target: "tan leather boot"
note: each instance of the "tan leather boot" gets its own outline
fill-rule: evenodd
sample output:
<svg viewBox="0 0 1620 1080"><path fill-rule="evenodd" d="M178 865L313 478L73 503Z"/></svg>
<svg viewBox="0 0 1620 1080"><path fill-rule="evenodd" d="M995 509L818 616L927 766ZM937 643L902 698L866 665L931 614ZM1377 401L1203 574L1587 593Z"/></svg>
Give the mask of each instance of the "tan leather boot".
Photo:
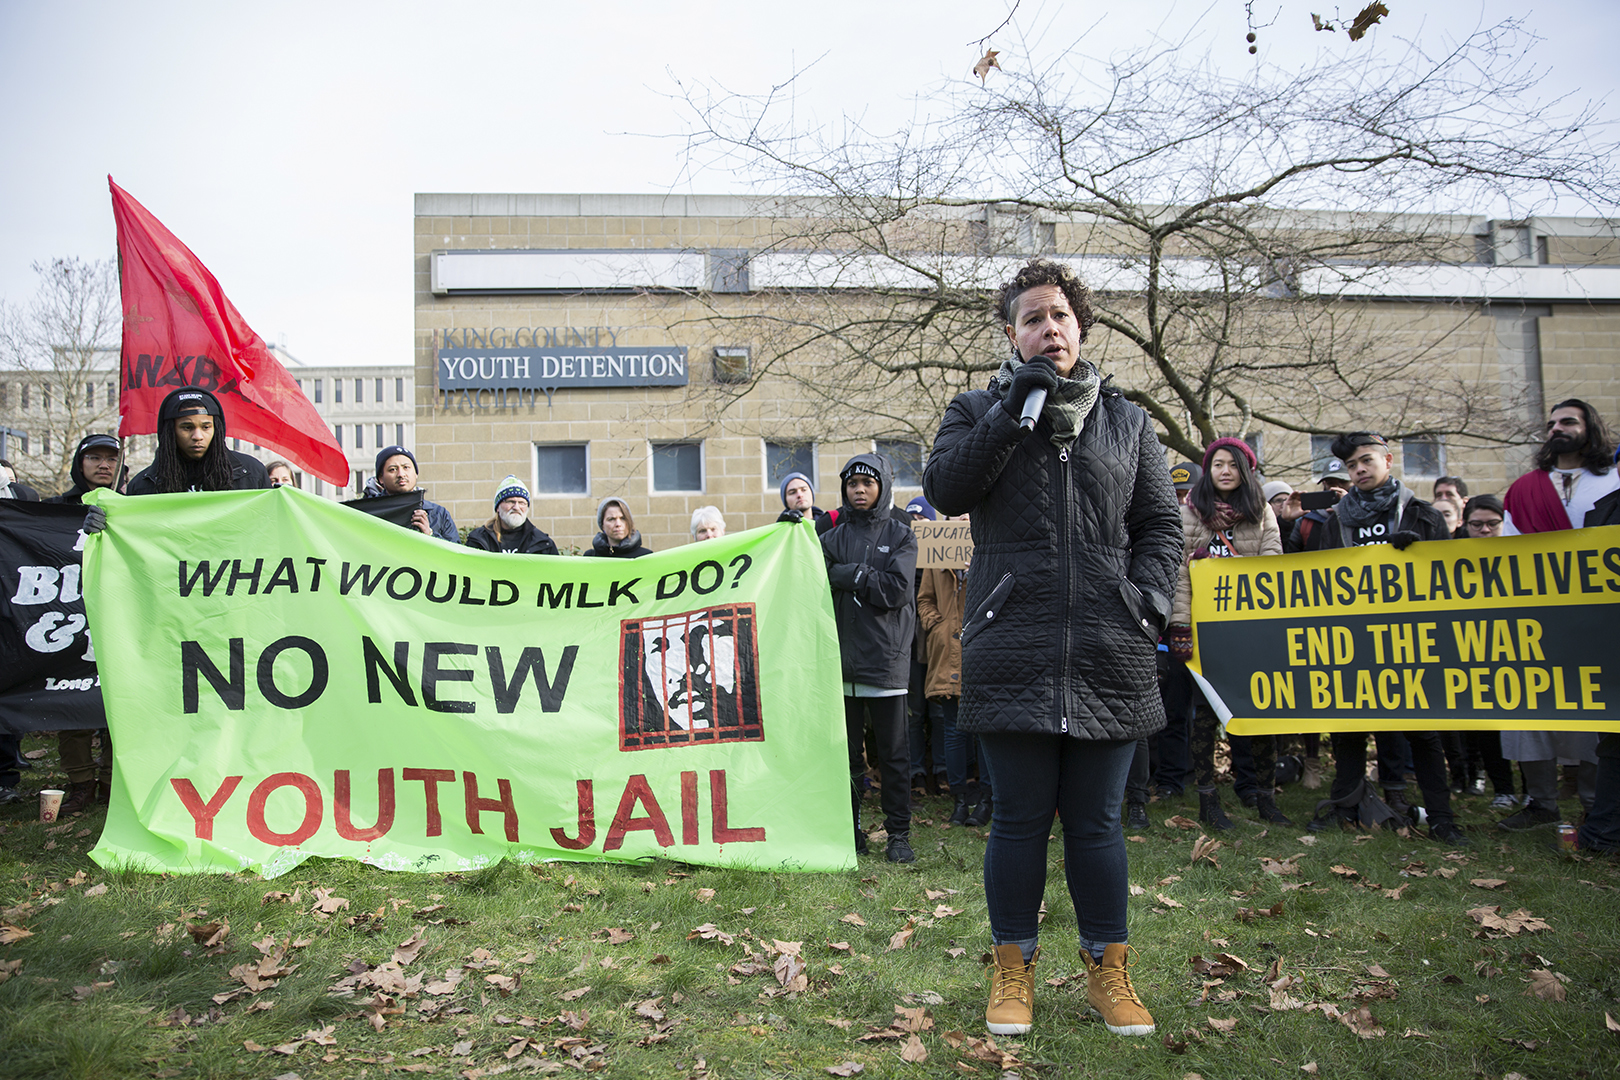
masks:
<svg viewBox="0 0 1620 1080"><path fill-rule="evenodd" d="M1128 946L1124 942L1106 945L1102 962L1095 961L1088 951L1081 951L1087 973L1087 1000L1091 1008L1101 1016L1108 1030L1116 1035L1137 1036L1150 1034L1156 1029L1153 1019L1134 991L1128 971Z"/></svg>
<svg viewBox="0 0 1620 1080"><path fill-rule="evenodd" d="M1020 947L1016 943L994 946L989 1002L986 1009L986 1023L989 1033L1001 1035L1027 1034L1031 1029L1033 1013L1033 969L1039 954L1038 948L1028 963L1024 961Z"/></svg>

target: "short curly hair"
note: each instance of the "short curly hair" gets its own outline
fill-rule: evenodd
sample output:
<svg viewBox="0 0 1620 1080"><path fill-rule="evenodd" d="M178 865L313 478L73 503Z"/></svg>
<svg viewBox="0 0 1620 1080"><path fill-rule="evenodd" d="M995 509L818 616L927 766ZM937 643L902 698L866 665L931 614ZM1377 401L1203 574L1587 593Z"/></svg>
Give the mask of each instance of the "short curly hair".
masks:
<svg viewBox="0 0 1620 1080"><path fill-rule="evenodd" d="M1035 259L1020 269L1014 277L999 289L994 312L1004 325L1012 325L1016 314L1018 298L1029 289L1042 286L1057 286L1068 301L1078 321L1081 342L1086 341L1090 329L1097 321L1092 305L1092 291L1067 265L1046 259Z"/></svg>

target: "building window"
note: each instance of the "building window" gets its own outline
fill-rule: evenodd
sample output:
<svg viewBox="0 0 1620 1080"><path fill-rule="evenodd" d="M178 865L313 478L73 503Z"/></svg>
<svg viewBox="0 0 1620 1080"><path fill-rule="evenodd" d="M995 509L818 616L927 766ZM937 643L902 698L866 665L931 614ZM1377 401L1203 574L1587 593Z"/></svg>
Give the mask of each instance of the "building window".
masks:
<svg viewBox="0 0 1620 1080"><path fill-rule="evenodd" d="M333 398L334 404L343 402L343 382L341 378L335 378L333 382L334 386Z"/></svg>
<svg viewBox="0 0 1620 1080"><path fill-rule="evenodd" d="M653 490L660 492L701 492L703 488L703 465L702 444L698 442L661 442L652 444L652 468Z"/></svg>
<svg viewBox="0 0 1620 1080"><path fill-rule="evenodd" d="M375 445L379 450L384 446L384 425L377 424L374 431L375 441ZM379 393L379 401L382 400Z"/></svg>
<svg viewBox="0 0 1620 1080"><path fill-rule="evenodd" d="M314 403L319 404L323 403L323 386L324 380L318 378L313 380L313 385L314 395L313 399Z"/></svg>
<svg viewBox="0 0 1620 1080"><path fill-rule="evenodd" d="M334 430L337 448L342 449L344 445L342 432L343 428L341 424L334 426Z"/></svg>
<svg viewBox="0 0 1620 1080"><path fill-rule="evenodd" d="M314 493L318 496L324 495L324 481L319 478L317 478L314 485L315 491Z"/></svg>
<svg viewBox="0 0 1620 1080"><path fill-rule="evenodd" d="M355 434L354 449L363 449L363 425L356 424L354 429ZM379 445L378 449L382 448Z"/></svg>
<svg viewBox="0 0 1620 1080"><path fill-rule="evenodd" d="M1343 462L1333 456L1330 447L1336 436L1332 435L1312 434L1310 438L1311 473L1314 479L1319 478L1329 472L1344 471Z"/></svg>
<svg viewBox="0 0 1620 1080"><path fill-rule="evenodd" d="M85 387L86 393L85 406L93 408L94 404L94 387L93 383L86 383Z"/></svg>
<svg viewBox="0 0 1620 1080"><path fill-rule="evenodd" d="M395 383L396 402L405 402L404 387L404 381L402 377L397 377Z"/></svg>
<svg viewBox="0 0 1620 1080"><path fill-rule="evenodd" d="M240 450L240 439L236 438L232 438L231 442L232 444L232 449L238 451Z"/></svg>
<svg viewBox="0 0 1620 1080"><path fill-rule="evenodd" d="M403 424L395 424L395 445L403 445L404 440L403 435Z"/></svg>
<svg viewBox="0 0 1620 1080"><path fill-rule="evenodd" d="M44 456L48 456L52 453L51 446L51 436L49 432L42 434L43 452Z"/></svg>
<svg viewBox="0 0 1620 1080"><path fill-rule="evenodd" d="M30 408L30 385L26 382L21 385L21 408L25 410Z"/></svg>
<svg viewBox="0 0 1620 1080"><path fill-rule="evenodd" d="M767 490L779 490L783 478L791 473L798 472L808 475L814 488L815 484L816 447L814 443L789 443L765 441Z"/></svg>
<svg viewBox="0 0 1620 1080"><path fill-rule="evenodd" d="M588 465L587 444L535 444L535 492L545 494L584 494L588 492Z"/></svg>
<svg viewBox="0 0 1620 1080"><path fill-rule="evenodd" d="M106 385L105 402L109 408L116 403L116 391L114 382L108 382Z"/></svg>
<svg viewBox="0 0 1620 1080"><path fill-rule="evenodd" d="M374 394L375 402L381 404L384 400L384 383L382 377L375 380Z"/></svg>
<svg viewBox="0 0 1620 1080"><path fill-rule="evenodd" d="M1408 479L1430 479L1443 475L1444 458L1443 445L1437 438L1409 438L1402 441L1402 468L1403 476Z"/></svg>
<svg viewBox="0 0 1620 1080"><path fill-rule="evenodd" d="M922 447L918 443L901 440L875 440L876 451L888 457L892 471L892 482L894 487L920 487L922 478Z"/></svg>
<svg viewBox="0 0 1620 1080"><path fill-rule="evenodd" d="M363 472L357 470L353 472L354 491L357 496L364 493L365 478Z"/></svg>
<svg viewBox="0 0 1620 1080"><path fill-rule="evenodd" d="M354 381L354 399L356 404L363 403L363 379L357 377Z"/></svg>

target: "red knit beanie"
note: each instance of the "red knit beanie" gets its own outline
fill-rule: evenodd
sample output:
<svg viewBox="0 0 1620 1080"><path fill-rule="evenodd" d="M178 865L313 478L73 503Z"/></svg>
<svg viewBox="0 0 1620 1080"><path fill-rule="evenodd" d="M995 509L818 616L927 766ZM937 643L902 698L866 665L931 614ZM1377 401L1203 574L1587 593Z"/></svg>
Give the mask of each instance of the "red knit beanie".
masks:
<svg viewBox="0 0 1620 1080"><path fill-rule="evenodd" d="M1240 452L1246 458L1251 471L1258 468L1257 458L1252 448L1243 440L1233 437L1223 437L1214 441L1206 448L1202 462L1203 469L1208 473L1213 455L1216 451L1224 448L1231 450L1235 453Z"/></svg>

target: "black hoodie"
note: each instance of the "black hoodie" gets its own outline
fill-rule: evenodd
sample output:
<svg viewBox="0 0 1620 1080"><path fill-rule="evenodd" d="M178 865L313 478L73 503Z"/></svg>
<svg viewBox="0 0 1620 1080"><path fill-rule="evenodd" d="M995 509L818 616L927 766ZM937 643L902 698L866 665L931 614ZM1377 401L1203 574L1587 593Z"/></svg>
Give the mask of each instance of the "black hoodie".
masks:
<svg viewBox="0 0 1620 1080"><path fill-rule="evenodd" d="M841 481L842 502L835 525L821 536L838 629L844 681L887 689L905 688L909 683L912 646L916 628L914 579L918 549L912 527L892 516L892 476L886 457L870 452L853 457L843 470L859 462L877 471L880 490L873 509L857 510L850 505Z"/></svg>
<svg viewBox="0 0 1620 1080"><path fill-rule="evenodd" d="M83 458L87 450L92 446L103 446L118 451L118 443L113 437L103 434L92 434L84 437L79 443L74 455L70 471L73 486L67 491L43 501L58 504L82 504L82 496L93 489L83 470ZM114 486L118 478L115 471Z"/></svg>

